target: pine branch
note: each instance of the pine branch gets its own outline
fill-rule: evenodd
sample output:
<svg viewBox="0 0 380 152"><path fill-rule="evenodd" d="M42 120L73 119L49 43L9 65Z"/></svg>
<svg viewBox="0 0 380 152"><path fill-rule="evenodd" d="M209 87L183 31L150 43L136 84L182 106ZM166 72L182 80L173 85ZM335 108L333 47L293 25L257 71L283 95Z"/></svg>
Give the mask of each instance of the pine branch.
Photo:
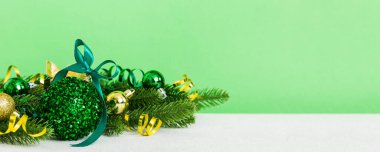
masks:
<svg viewBox="0 0 380 152"><path fill-rule="evenodd" d="M45 91L44 85L42 84L37 84L37 86L33 88L30 89L28 93L36 96L42 96L42 95Z"/></svg>
<svg viewBox="0 0 380 152"><path fill-rule="evenodd" d="M155 117L163 121L163 123L167 125L168 126L175 126L176 123L180 127L185 127L191 122L185 122L184 120L188 119L189 117L193 116L194 112L195 104L191 102L188 100L181 100L181 101L158 104L159 105L148 105L145 107L136 109L131 111L127 111L127 113L130 117L130 123L131 127L137 126L139 118L140 115L144 114L148 114L150 118ZM178 123L181 122L183 123Z"/></svg>
<svg viewBox="0 0 380 152"><path fill-rule="evenodd" d="M47 130L45 134L39 137L31 137L25 133L21 126L17 131L13 133L9 133L4 135L0 135L0 142L2 143L18 145L28 145L40 143L38 142L42 140L51 139L53 136L53 129L49 126L47 122L43 122L39 120L33 119L29 119L26 125L27 130L29 134L33 134L37 133L41 131L47 126ZM1 121L0 124L0 131L3 132L7 130L8 128L8 121Z"/></svg>
<svg viewBox="0 0 380 152"><path fill-rule="evenodd" d="M104 132L104 135L109 136L114 136L119 135L128 128L126 122L122 116L123 115L108 115L107 124L106 128Z"/></svg>
<svg viewBox="0 0 380 152"><path fill-rule="evenodd" d="M166 102L175 102L179 100L184 100L188 99L188 94L179 90L179 88L172 85L166 85L164 88L165 91L167 96L164 100Z"/></svg>
<svg viewBox="0 0 380 152"><path fill-rule="evenodd" d="M5 79L1 78L0 79L0 88L1 90L4 86L3 80Z"/></svg>
<svg viewBox="0 0 380 152"><path fill-rule="evenodd" d="M155 89L136 88L135 91L135 92L129 101L129 109L132 109L130 110L146 107L152 105L154 105L159 104L163 102L161 98L158 96L160 96L159 92Z"/></svg>
<svg viewBox="0 0 380 152"><path fill-rule="evenodd" d="M227 92L227 91L220 89L215 88L211 89L204 89L198 90L199 96L201 96L192 102L196 103L197 110L202 110L202 109L216 106L220 105L224 103L229 99L229 95Z"/></svg>
<svg viewBox="0 0 380 152"><path fill-rule="evenodd" d="M137 88L136 87L135 92L130 100L130 104L129 107L131 110L139 108L142 108L151 105L158 104L162 104L166 102L176 102L180 100L185 100L189 99L187 93L181 92L180 92L178 88L174 87L171 85L166 85L164 88L165 91L167 96L164 100L159 97L161 96L158 90L153 88L149 89L143 88Z"/></svg>
<svg viewBox="0 0 380 152"><path fill-rule="evenodd" d="M17 95L13 96L14 102L15 100L16 108L20 113L22 116L22 114L26 114L29 116L35 116L37 110L40 105L40 97L32 94L25 94L21 95Z"/></svg>
<svg viewBox="0 0 380 152"><path fill-rule="evenodd" d="M196 116L193 115L189 116L189 117L179 121L173 122L175 123L165 124L162 126L165 128L184 128L190 126L190 125L195 123L195 117Z"/></svg>

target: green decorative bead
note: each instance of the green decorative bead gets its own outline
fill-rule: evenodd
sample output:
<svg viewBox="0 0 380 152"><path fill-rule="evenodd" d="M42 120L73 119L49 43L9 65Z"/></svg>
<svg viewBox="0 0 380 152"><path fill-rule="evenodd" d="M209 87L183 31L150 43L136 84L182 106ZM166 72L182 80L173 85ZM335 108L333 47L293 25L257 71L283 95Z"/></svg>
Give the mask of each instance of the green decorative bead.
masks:
<svg viewBox="0 0 380 152"><path fill-rule="evenodd" d="M150 88L160 88L164 86L165 84L165 80L163 76L160 72L153 70L146 72L143 77L142 81L143 87Z"/></svg>
<svg viewBox="0 0 380 152"><path fill-rule="evenodd" d="M29 85L26 81L21 78L10 78L4 85L4 93L6 93L12 96L17 95L24 94L28 93L28 92L30 89Z"/></svg>
<svg viewBox="0 0 380 152"><path fill-rule="evenodd" d="M101 110L99 105L101 104L99 95L95 88L93 84L77 78L73 77L67 77L51 85L47 91L42 95L41 107L38 113L39 117L40 117L48 121L51 126L53 127L55 136L60 140L76 140L87 136L90 132L94 131L97 125L100 115Z"/></svg>

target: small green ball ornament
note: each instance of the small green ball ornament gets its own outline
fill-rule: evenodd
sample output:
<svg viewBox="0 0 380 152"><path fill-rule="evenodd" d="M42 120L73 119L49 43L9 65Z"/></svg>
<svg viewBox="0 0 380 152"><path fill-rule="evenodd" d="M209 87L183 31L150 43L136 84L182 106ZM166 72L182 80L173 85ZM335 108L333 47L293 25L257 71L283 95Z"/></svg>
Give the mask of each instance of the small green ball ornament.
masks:
<svg viewBox="0 0 380 152"><path fill-rule="evenodd" d="M4 93L6 93L12 96L16 95L25 94L30 90L30 86L29 85L26 81L21 78L15 77L17 78L12 78L7 81L4 85Z"/></svg>
<svg viewBox="0 0 380 152"><path fill-rule="evenodd" d="M163 87L165 84L165 80L163 76L160 72L153 70L146 72L143 77L142 81L143 87L148 88L158 88L156 89Z"/></svg>
<svg viewBox="0 0 380 152"><path fill-rule="evenodd" d="M90 134L90 132L94 131L98 122L100 115L101 109L99 108L101 103L99 95L95 88L93 84L77 78L73 77L67 77L51 85L44 95L43 93L41 108L39 111L39 116L48 121L54 129L55 136L60 140L76 140L84 137Z"/></svg>

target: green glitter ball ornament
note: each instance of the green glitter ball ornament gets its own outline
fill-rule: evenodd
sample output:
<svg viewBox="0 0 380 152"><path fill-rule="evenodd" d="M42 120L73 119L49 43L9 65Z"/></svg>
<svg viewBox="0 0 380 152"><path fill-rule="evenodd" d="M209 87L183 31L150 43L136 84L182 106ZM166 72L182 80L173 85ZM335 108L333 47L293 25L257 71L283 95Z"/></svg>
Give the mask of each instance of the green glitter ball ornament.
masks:
<svg viewBox="0 0 380 152"><path fill-rule="evenodd" d="M95 88L93 84L77 78L73 77L68 77L52 84L46 92L42 97L41 108L39 111L39 116L44 119L48 121L54 129L54 133L58 140L76 140L84 137L90 134L90 132L94 131L98 122L100 115L101 109L99 108L101 103L99 95Z"/></svg>
<svg viewBox="0 0 380 152"><path fill-rule="evenodd" d="M24 94L28 93L28 92L30 89L29 85L26 81L21 78L15 77L17 78L12 78L7 81L4 85L3 91L8 94L12 96L17 95Z"/></svg>
<svg viewBox="0 0 380 152"><path fill-rule="evenodd" d="M153 70L146 72L143 77L142 81L143 87L148 88L158 88L156 89L163 87L165 84L165 80L163 76L160 72Z"/></svg>

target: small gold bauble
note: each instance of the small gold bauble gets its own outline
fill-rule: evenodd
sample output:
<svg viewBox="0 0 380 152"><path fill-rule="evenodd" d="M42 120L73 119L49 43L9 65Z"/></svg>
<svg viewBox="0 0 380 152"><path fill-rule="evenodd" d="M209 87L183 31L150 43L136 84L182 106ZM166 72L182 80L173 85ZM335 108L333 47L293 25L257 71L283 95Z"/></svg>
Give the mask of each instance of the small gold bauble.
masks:
<svg viewBox="0 0 380 152"><path fill-rule="evenodd" d="M107 97L107 102L109 102L113 101L115 103L115 107L112 108L117 110L115 110L115 114L121 114L129 105L129 100L132 96L135 91L134 89L130 89L123 92L121 91L114 91L110 93Z"/></svg>
<svg viewBox="0 0 380 152"><path fill-rule="evenodd" d="M4 120L8 118L9 118L9 117L15 110L15 103L12 97L9 95L5 93L0 93L0 120Z"/></svg>

